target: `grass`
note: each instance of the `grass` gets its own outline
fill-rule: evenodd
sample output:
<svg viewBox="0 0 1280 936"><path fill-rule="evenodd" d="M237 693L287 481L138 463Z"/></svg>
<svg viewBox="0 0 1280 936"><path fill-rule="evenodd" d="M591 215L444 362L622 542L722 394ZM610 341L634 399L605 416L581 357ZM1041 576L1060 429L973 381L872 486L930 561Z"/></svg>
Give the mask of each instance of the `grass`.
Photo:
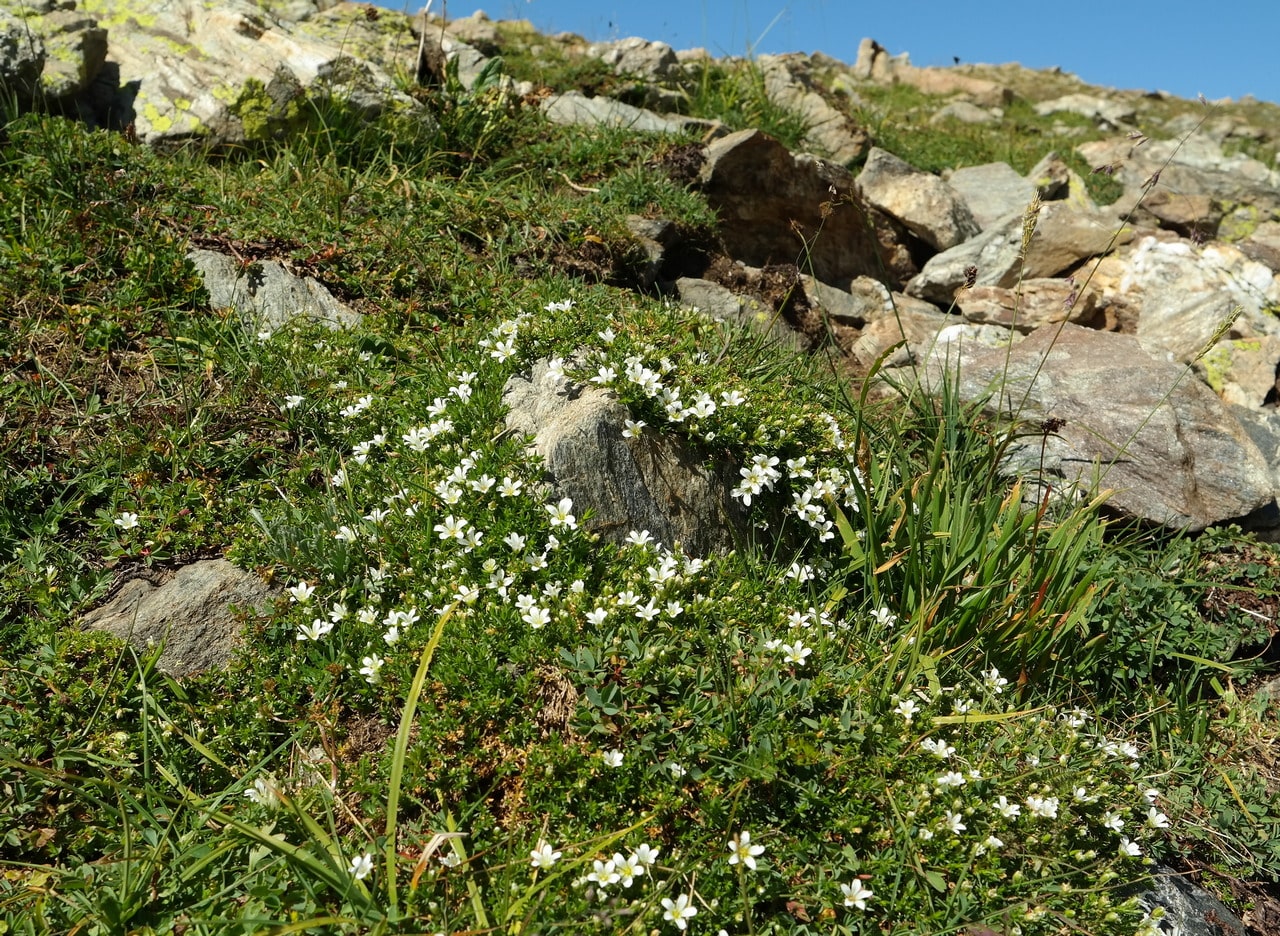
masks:
<svg viewBox="0 0 1280 936"><path fill-rule="evenodd" d="M1122 528L1089 504L1029 511L993 469L1008 438L950 397L889 407L852 394L822 354L799 359L759 337L654 299L560 272L600 245L625 253L625 215L650 212L709 233L714 218L700 196L660 176L645 138L544 125L526 111L454 87L426 99L437 129L415 128L396 115L361 124L332 102L312 101L295 136L262 139L242 153L155 153L47 116L12 119L0 156L1 425L0 632L0 925L12 932L651 932L803 933L1008 931L1130 933L1151 927L1131 896L1156 861L1188 856L1237 877L1275 880L1274 709L1240 691L1256 674L1278 576L1274 552L1231 529L1196 539ZM503 384L542 357L560 358L569 380L610 386L647 433L680 437L708 463L744 466L736 495L752 512L754 539L729 555L695 558L638 530L623 546L601 542L580 509L551 493L524 440L503 434ZM227 669L179 681L156 669L157 656L74 627L116 576L222 551L284 587L266 613L244 612L244 648ZM286 258L367 314L359 329L334 334L301 324L261 335L208 304L184 252L193 239Z"/></svg>

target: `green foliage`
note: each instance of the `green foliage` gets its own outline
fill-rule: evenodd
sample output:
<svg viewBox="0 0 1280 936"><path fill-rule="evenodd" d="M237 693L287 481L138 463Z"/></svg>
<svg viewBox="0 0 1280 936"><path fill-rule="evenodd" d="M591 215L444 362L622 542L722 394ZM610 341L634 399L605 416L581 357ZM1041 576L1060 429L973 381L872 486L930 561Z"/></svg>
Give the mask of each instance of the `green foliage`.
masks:
<svg viewBox="0 0 1280 936"><path fill-rule="evenodd" d="M0 146L0 298L8 311L0 436L0 640L0 924L16 932L495 931L668 932L685 899L706 931L819 933L901 928L1133 932L1142 916L1121 888L1143 880L1149 859L1186 850L1253 873L1275 867L1276 816L1266 768L1267 712L1232 695L1276 593L1276 555L1233 531L1163 541L1116 533L1090 504L1050 504L997 477L1005 437L950 398L884 408L850 398L821 354L799 359L759 334L555 272L576 249L624 247L626 214L662 216L710 236L715 218L702 197L661 174L650 141L627 131L549 127L498 89L498 66L469 91L456 80L374 116L314 95L277 114L253 87L240 116L261 129L241 152L157 154L52 118L21 117ZM577 387L607 386L627 409L638 448L672 436L712 470L728 470L747 523L736 551L701 560L643 533L607 544L580 507L559 503L526 439L505 429L504 386L551 357ZM141 655L73 623L118 576L230 546L232 558L290 588L262 613L243 611L243 645L231 667L177 682L158 670L159 647ZM359 328L336 334L299 321L262 335L208 302L185 255L192 241L293 264L367 314ZM901 87L871 105L904 112L878 131L916 164L1043 155L1051 127L1032 145L951 128L926 142ZM688 109L798 141L804 123L770 107L756 66L706 66ZM613 80L565 54L546 80ZM505 67L534 67L513 44ZM1037 125L1016 105L1013 126Z"/></svg>
<svg viewBox="0 0 1280 936"><path fill-rule="evenodd" d="M803 116L775 103L767 93L762 68L752 59L742 59L729 64L708 60L697 63L689 80L688 112L696 116L720 120L732 130L755 128L771 134L791 150L804 150L803 142L809 128Z"/></svg>

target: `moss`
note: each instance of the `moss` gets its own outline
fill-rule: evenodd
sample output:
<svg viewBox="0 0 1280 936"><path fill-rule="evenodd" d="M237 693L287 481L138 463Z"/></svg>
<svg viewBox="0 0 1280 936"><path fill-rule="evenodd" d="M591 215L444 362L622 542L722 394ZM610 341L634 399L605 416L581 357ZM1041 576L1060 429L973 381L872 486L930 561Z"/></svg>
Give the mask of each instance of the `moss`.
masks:
<svg viewBox="0 0 1280 936"><path fill-rule="evenodd" d="M1262 341L1257 339L1236 339L1219 344L1206 353L1201 360L1205 382L1217 393L1221 393L1229 380L1237 354L1262 351Z"/></svg>
<svg viewBox="0 0 1280 936"><path fill-rule="evenodd" d="M306 93L292 76L278 73L269 86L257 79L248 79L229 108L230 112L240 120L247 141L264 142L281 139L304 123L303 105L306 99Z"/></svg>
<svg viewBox="0 0 1280 936"><path fill-rule="evenodd" d="M1226 206L1226 213L1219 227L1217 235L1218 239L1230 243L1237 242L1246 238L1255 232L1259 223L1267 219L1255 205L1244 203L1237 203Z"/></svg>

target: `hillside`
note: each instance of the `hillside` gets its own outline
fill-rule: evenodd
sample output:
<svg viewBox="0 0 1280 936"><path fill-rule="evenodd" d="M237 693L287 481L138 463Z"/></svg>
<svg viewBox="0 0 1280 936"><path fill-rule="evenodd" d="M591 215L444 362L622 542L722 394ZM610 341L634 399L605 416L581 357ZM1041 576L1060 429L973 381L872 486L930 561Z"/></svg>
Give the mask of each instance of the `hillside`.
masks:
<svg viewBox="0 0 1280 936"><path fill-rule="evenodd" d="M925 69L867 39L853 64L814 55L716 59L635 38L600 45L478 15L446 21L346 3L0 3L0 362L0 933L655 933L1280 934L1277 628L1280 524L1280 106L1265 102L1199 102L1097 87L1071 75L1007 65Z"/></svg>

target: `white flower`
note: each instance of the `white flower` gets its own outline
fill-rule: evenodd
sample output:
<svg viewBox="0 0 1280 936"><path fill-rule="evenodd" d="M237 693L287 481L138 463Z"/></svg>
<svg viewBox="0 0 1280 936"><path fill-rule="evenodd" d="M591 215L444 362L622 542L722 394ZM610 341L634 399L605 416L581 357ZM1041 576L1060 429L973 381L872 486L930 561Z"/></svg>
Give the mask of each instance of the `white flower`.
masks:
<svg viewBox="0 0 1280 936"><path fill-rule="evenodd" d="M897 621L897 616L891 609L886 606L881 606L873 611L871 615L875 623L882 627L892 627Z"/></svg>
<svg viewBox="0 0 1280 936"><path fill-rule="evenodd" d="M573 503L570 498L564 497L555 505L545 505L546 510L550 517L550 523L552 527L565 526L570 529L575 529L577 525L576 519L572 513Z"/></svg>
<svg viewBox="0 0 1280 936"><path fill-rule="evenodd" d="M691 918L697 914L697 908L692 905L692 896L687 894L681 894L673 901L669 898L662 898L661 903L665 909L663 919L672 922L681 932L687 928L687 919Z"/></svg>
<svg viewBox="0 0 1280 936"><path fill-rule="evenodd" d="M672 761L667 764L667 768L674 779L681 779L687 772L683 766L676 762Z"/></svg>
<svg viewBox="0 0 1280 936"><path fill-rule="evenodd" d="M965 831L967 827L963 821L963 816L957 812L947 811L944 818L944 824L954 835L958 835L960 832Z"/></svg>
<svg viewBox="0 0 1280 936"><path fill-rule="evenodd" d="M1113 811L1107 811L1102 818L1102 826L1118 833L1124 827L1124 821L1118 813Z"/></svg>
<svg viewBox="0 0 1280 936"><path fill-rule="evenodd" d="M901 716L907 724L911 724L913 717L919 710L919 705L912 699L908 698L900 701L894 709L895 713Z"/></svg>
<svg viewBox="0 0 1280 936"><path fill-rule="evenodd" d="M944 741L927 738L920 742L921 748L932 753L940 759L945 761L955 754L955 748Z"/></svg>
<svg viewBox="0 0 1280 936"><path fill-rule="evenodd" d="M625 858L620 853L615 853L612 858L612 862L624 888L630 887L636 877L644 876L645 867L634 854Z"/></svg>
<svg viewBox="0 0 1280 936"><path fill-rule="evenodd" d="M1150 804L1154 804L1161 794L1156 790L1152 788L1149 788L1144 791L1143 796L1146 801Z"/></svg>
<svg viewBox="0 0 1280 936"><path fill-rule="evenodd" d="M863 885L861 880L855 878L850 884L841 884L840 888L844 896L844 906L849 907L855 907L860 910L867 910L866 902L873 897L874 892Z"/></svg>
<svg viewBox="0 0 1280 936"><path fill-rule="evenodd" d="M280 803L278 791L271 780L262 776L255 778L252 786L245 789L244 796L255 804L270 808L276 808Z"/></svg>
<svg viewBox="0 0 1280 936"><path fill-rule="evenodd" d="M628 534L626 538L626 543L643 547L648 545L653 542L653 538L648 530L637 531L633 529Z"/></svg>
<svg viewBox="0 0 1280 936"><path fill-rule="evenodd" d="M741 862L748 870L756 871L756 857L764 853L765 849L762 845L751 843L751 837L749 831L743 830L737 839L731 839L728 844L729 855L728 862L731 866Z"/></svg>
<svg viewBox="0 0 1280 936"><path fill-rule="evenodd" d="M633 855L634 859L646 867L652 866L656 861L660 849L645 843L637 847Z"/></svg>
<svg viewBox="0 0 1280 936"><path fill-rule="evenodd" d="M289 410L295 409L304 402L304 397L300 395L287 395L285 398L284 409Z"/></svg>
<svg viewBox="0 0 1280 936"><path fill-rule="evenodd" d="M966 780L964 776L958 772L954 771L949 771L936 777L935 784L939 787L958 787L965 784Z"/></svg>
<svg viewBox="0 0 1280 936"><path fill-rule="evenodd" d="M617 378L617 372L615 368L608 366L602 366L598 368L598 374L590 380L592 382L602 386L606 386L613 383Z"/></svg>
<svg viewBox="0 0 1280 936"><path fill-rule="evenodd" d="M329 634L335 628L332 621L316 618L308 625L300 625L295 635L298 642L309 640L318 641Z"/></svg>
<svg viewBox="0 0 1280 936"><path fill-rule="evenodd" d="M1132 857L1140 857L1142 853L1139 845L1125 836L1121 836L1118 851L1121 856Z"/></svg>
<svg viewBox="0 0 1280 936"><path fill-rule="evenodd" d="M310 601L315 590L315 587L305 582L301 582L286 589L292 601L301 604L305 604Z"/></svg>
<svg viewBox="0 0 1280 936"><path fill-rule="evenodd" d="M550 609L534 606L529 609L526 613L522 615L522 620L529 624L533 629L539 629L552 621Z"/></svg>
<svg viewBox="0 0 1280 936"><path fill-rule="evenodd" d="M566 375L564 371L564 363L563 359L559 357L554 357L548 362L547 369L543 376L543 381L555 384L562 382L566 379Z"/></svg>
<svg viewBox="0 0 1280 936"><path fill-rule="evenodd" d="M808 656L812 654L812 648L805 647L802 642L798 640L793 644L782 644L781 647L784 661L799 666L803 666Z"/></svg>
<svg viewBox="0 0 1280 936"><path fill-rule="evenodd" d="M600 626L608 616L608 611L603 608L597 608L586 614L587 621L594 626Z"/></svg>
<svg viewBox="0 0 1280 936"><path fill-rule="evenodd" d="M362 880L367 877L373 871L373 857L370 853L365 853L352 858L348 869L350 874L357 880Z"/></svg>
<svg viewBox="0 0 1280 936"><path fill-rule="evenodd" d="M1031 814L1044 818L1053 819L1057 817L1059 802L1058 797L1043 797L1032 795L1026 798L1025 803Z"/></svg>
<svg viewBox="0 0 1280 936"><path fill-rule="evenodd" d="M609 345L613 343L616 338L616 334L611 327L607 327L605 330L598 332L598 336L604 344Z"/></svg>
<svg viewBox="0 0 1280 936"><path fill-rule="evenodd" d="M531 863L532 867L542 869L550 868L562 855L561 851L554 850L552 846L545 841L540 841L537 847L530 852Z"/></svg>
<svg viewBox="0 0 1280 936"><path fill-rule="evenodd" d="M459 518L449 515L440 523L435 525L434 529L439 535L442 540L453 539L461 543L464 538L464 530L469 522L464 518Z"/></svg>
<svg viewBox="0 0 1280 936"><path fill-rule="evenodd" d="M996 694L1001 694L1008 683L1007 679L1001 676L997 668L993 666L990 670L982 672L985 685Z"/></svg>
<svg viewBox="0 0 1280 936"><path fill-rule="evenodd" d="M602 754L602 758L606 766L616 768L622 765L624 757L623 753L617 749L613 749Z"/></svg>
<svg viewBox="0 0 1280 936"><path fill-rule="evenodd" d="M1167 816L1152 805L1147 812L1146 824L1153 829L1164 829L1170 827L1170 822Z"/></svg>
<svg viewBox="0 0 1280 936"><path fill-rule="evenodd" d="M139 523L138 514L130 512L122 512L121 516L114 520L114 524L122 530L130 530L138 527Z"/></svg>
<svg viewBox="0 0 1280 936"><path fill-rule="evenodd" d="M380 680L380 671L386 661L375 653L362 658L362 665L359 671L365 678L369 684L377 684Z"/></svg>
<svg viewBox="0 0 1280 936"><path fill-rule="evenodd" d="M792 563L786 574L788 577L793 579L799 583L803 583L812 580L814 577L813 567L807 564L802 564L797 561Z"/></svg>
<svg viewBox="0 0 1280 936"><path fill-rule="evenodd" d="M741 405L746 402L746 398L738 389L721 393L721 404L728 407L733 407Z"/></svg>
<svg viewBox="0 0 1280 936"><path fill-rule="evenodd" d="M610 885L619 881L621 876L617 871L613 860L603 860L595 859L593 863L593 871L587 875L586 879L599 884L602 890Z"/></svg>
<svg viewBox="0 0 1280 936"><path fill-rule="evenodd" d="M1021 813L1021 806L1016 803L1010 802L1005 795L1000 795L992 807L1005 818L1015 818Z"/></svg>

